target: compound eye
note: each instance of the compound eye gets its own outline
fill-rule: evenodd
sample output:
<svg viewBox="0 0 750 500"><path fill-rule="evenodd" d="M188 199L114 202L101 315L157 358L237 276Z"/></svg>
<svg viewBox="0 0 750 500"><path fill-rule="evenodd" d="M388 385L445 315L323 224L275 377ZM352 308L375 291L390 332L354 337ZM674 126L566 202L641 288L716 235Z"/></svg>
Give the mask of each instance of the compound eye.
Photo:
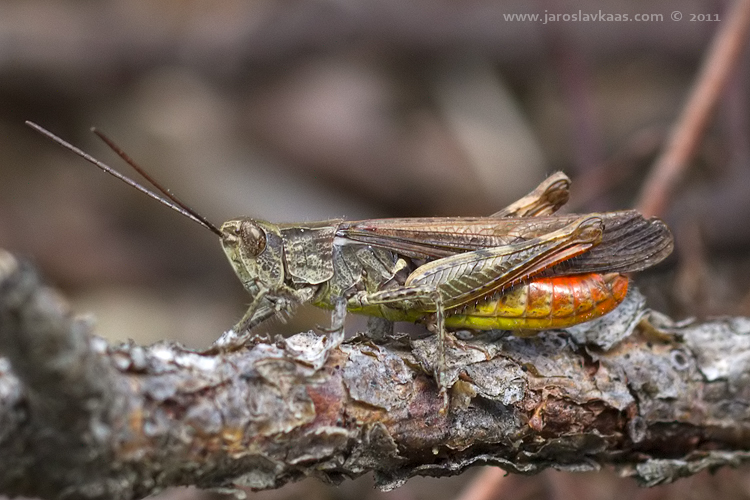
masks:
<svg viewBox="0 0 750 500"><path fill-rule="evenodd" d="M256 224L248 222L242 225L241 231L243 246L247 253L254 257L259 255L266 248L266 236L263 230Z"/></svg>

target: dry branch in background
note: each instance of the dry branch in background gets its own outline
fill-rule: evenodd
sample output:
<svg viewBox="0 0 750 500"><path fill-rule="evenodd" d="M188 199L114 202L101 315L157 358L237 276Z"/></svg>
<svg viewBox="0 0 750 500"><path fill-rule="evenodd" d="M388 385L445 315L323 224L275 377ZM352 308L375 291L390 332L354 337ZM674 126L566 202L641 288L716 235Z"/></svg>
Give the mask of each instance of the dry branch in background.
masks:
<svg viewBox="0 0 750 500"><path fill-rule="evenodd" d="M361 335L340 345L329 345L325 336L309 332L227 353L201 354L167 342L148 347L131 344L112 346L89 334L87 323L72 317L61 299L41 283L30 265L0 251L0 364L0 494L56 498L139 498L171 486L274 488L309 475L332 483L373 471L379 488L394 488L414 475L451 476L474 464L494 464L512 472L531 474L548 467L576 471L610 465L648 486L668 482L704 469L738 464L750 457L750 387L747 376L750 359L750 319L736 318L678 324L646 308L636 290L612 315L565 331L549 331L529 339L493 331L450 346L451 408L445 415L440 412L442 401L430 373L436 353L436 338L394 339L379 345Z"/></svg>
<svg viewBox="0 0 750 500"><path fill-rule="evenodd" d="M726 14L726 21L718 32L706 57L698 77L680 117L675 124L664 150L653 166L646 180L637 205L639 211L648 216L663 216L672 193L684 170L697 149L708 122L747 44L750 27L750 0L736 0L733 6Z"/></svg>

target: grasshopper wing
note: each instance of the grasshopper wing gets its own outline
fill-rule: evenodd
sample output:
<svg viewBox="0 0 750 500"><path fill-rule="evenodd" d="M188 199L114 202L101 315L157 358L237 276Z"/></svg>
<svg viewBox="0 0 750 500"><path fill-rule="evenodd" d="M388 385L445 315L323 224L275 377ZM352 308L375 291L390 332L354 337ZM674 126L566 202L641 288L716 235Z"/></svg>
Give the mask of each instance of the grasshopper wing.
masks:
<svg viewBox="0 0 750 500"><path fill-rule="evenodd" d="M535 276L557 264L585 252L598 243L602 236L602 220L596 214L582 217L565 227L538 238L498 247L476 250L429 262L419 267L406 279L405 288L439 291L443 306L447 309L461 306L512 286Z"/></svg>
<svg viewBox="0 0 750 500"><path fill-rule="evenodd" d="M664 222L657 218L646 219L635 210L603 213L605 230L601 243L588 252L555 266L550 274L559 275L581 273L620 273L641 271L659 263L673 251L673 236Z"/></svg>
<svg viewBox="0 0 750 500"><path fill-rule="evenodd" d="M502 218L487 217L475 218L421 218L377 219L342 223L337 230L337 236L345 238L351 242L384 248L404 256L429 261L476 250L516 244L546 235L563 228L579 219L582 215L569 214L563 215L518 218L514 217ZM628 210L596 214L602 221L604 230L601 242L590 251L554 269L553 274L570 274L586 272L623 272L638 271L654 265L662 260L671 252L673 245L672 235L666 225L659 219L646 219L635 210Z"/></svg>

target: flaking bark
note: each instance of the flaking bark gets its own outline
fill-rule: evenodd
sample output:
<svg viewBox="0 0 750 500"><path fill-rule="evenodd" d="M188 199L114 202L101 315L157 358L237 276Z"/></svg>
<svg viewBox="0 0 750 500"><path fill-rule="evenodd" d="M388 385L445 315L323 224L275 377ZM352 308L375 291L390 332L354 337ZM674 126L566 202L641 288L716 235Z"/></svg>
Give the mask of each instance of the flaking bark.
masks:
<svg viewBox="0 0 750 500"><path fill-rule="evenodd" d="M531 474L549 467L568 470L592 470L608 464L650 486L710 468L737 464L750 457L750 424L750 319L734 318L679 324L646 309L638 292L632 292L624 305L603 319L564 331L549 331L526 339L494 331L451 343L448 353L451 406L445 413L431 373L437 351L435 337L394 339L378 343L360 335L340 345L330 337L312 332L219 354L195 353L169 341L146 347L129 344L113 346L90 334L88 325L72 317L60 297L40 283L31 266L0 250L0 446L0 494L56 498L140 498L170 486L273 488L309 475L333 483L373 471L379 487L389 490L415 475L453 475L474 464L495 464L509 471Z"/></svg>

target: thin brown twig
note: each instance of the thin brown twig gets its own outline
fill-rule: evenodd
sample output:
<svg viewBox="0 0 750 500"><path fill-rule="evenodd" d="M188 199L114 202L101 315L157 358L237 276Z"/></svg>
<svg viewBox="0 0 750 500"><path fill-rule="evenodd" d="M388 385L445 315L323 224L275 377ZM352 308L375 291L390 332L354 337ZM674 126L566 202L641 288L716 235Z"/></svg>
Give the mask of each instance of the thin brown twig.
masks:
<svg viewBox="0 0 750 500"><path fill-rule="evenodd" d="M508 473L504 470L498 467L485 467L467 486L455 500L489 500L501 497L500 492L503 486L507 481Z"/></svg>
<svg viewBox="0 0 750 500"><path fill-rule="evenodd" d="M716 35L684 110L674 127L669 141L662 155L658 158L645 182L637 207L645 215L662 215L674 188L695 151L712 112L746 44L748 30L750 26L750 0L738 0L726 15L727 20Z"/></svg>

